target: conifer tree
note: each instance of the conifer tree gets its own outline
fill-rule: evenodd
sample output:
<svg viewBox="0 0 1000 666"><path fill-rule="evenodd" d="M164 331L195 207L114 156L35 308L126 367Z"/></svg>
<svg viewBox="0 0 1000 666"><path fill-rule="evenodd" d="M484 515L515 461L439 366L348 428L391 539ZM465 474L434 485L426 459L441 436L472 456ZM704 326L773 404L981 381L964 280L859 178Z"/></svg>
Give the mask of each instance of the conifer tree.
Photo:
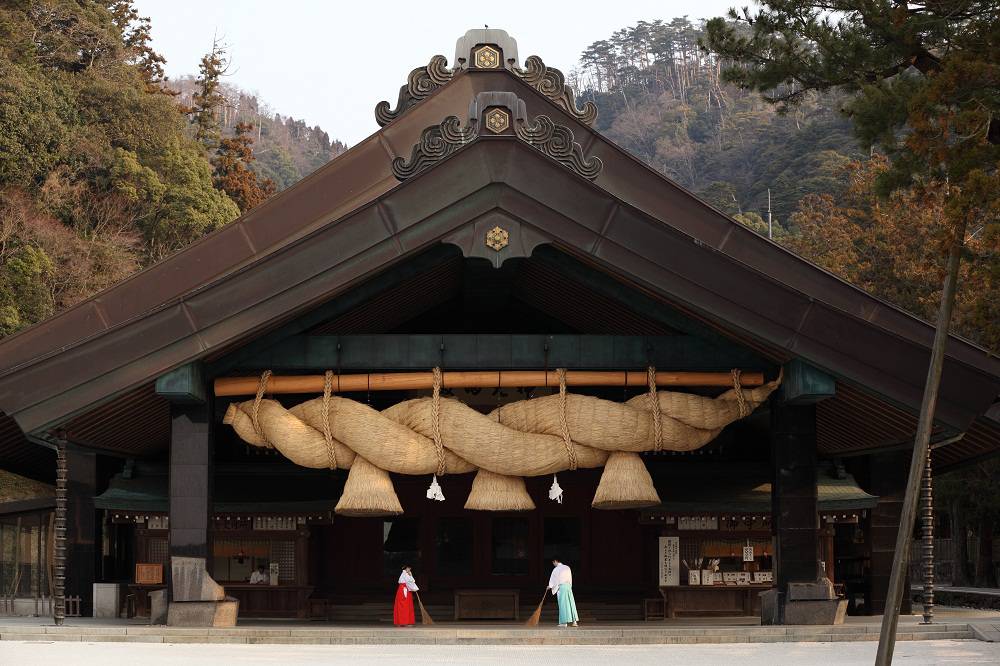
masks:
<svg viewBox="0 0 1000 666"><path fill-rule="evenodd" d="M151 45L152 38L150 18L141 16L131 0L112 0L108 6L114 26L120 31L127 62L136 66L142 75L149 91L173 94L163 85L166 80L163 67L166 61L164 57L153 49Z"/></svg>
<svg viewBox="0 0 1000 666"><path fill-rule="evenodd" d="M216 154L212 160L214 171L214 181L216 188L226 193L237 205L242 213L254 208L272 195L276 186L270 178L259 178L249 166L255 159L253 152L253 136L255 129L250 123L240 122L235 127L235 133L233 137L221 140Z"/></svg>
<svg viewBox="0 0 1000 666"><path fill-rule="evenodd" d="M197 80L199 90L192 96L193 106L190 111L195 127L195 139L209 151L215 150L219 145L221 135L218 116L225 101L220 89L220 80L229 67L225 48L216 37L213 41L212 50L202 57L199 67L199 76Z"/></svg>
<svg viewBox="0 0 1000 666"><path fill-rule="evenodd" d="M922 195L940 195L942 224L935 240L943 282L935 334L913 452L882 631L876 664L890 664L903 585L903 568L908 560L918 484L929 444L948 333L968 230L988 238L993 263L1000 253L1000 97L1000 0L822 0L762 0L757 12L730 10L728 21L719 17L707 22L704 46L733 64L725 69L724 78L745 88L761 91L765 98L785 108L796 105L807 91L838 89L854 94L846 109L862 141L885 150L892 163L879 182L883 193L905 188Z"/></svg>

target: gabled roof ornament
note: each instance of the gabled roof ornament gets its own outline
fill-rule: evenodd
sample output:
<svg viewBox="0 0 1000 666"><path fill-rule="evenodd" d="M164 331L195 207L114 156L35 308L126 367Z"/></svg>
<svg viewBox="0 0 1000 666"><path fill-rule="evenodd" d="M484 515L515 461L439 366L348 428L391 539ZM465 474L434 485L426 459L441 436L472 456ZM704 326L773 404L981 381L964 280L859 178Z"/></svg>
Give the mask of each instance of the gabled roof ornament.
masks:
<svg viewBox="0 0 1000 666"><path fill-rule="evenodd" d="M572 89L565 84L565 77L561 71L555 68L547 67L539 56L533 55L527 58L524 69L515 66L510 68L512 72L530 86L548 98L565 111L583 123L592 126L597 117L598 113L597 105L590 101L585 102L582 109L577 108Z"/></svg>
<svg viewBox="0 0 1000 666"><path fill-rule="evenodd" d="M533 124L521 123L515 124L515 134L520 139L588 180L595 180L603 168L603 161L598 157L585 158L580 144L576 142L572 130L565 126L557 124L545 115L537 115Z"/></svg>
<svg viewBox="0 0 1000 666"><path fill-rule="evenodd" d="M409 108L415 105L451 80L453 73L447 66L447 59L441 55L435 55L426 66L417 68L411 71L407 79L407 84L400 88L396 109L390 110L389 102L383 100L377 104L375 110L376 121L380 126L384 126L393 121Z"/></svg>
<svg viewBox="0 0 1000 666"><path fill-rule="evenodd" d="M396 178L402 181L435 164L481 136L481 128L485 127L494 136L506 135L515 137L583 177L593 181L602 171L603 163L597 156L587 158L570 128L556 123L547 115L538 115L529 123L525 102L510 91L485 91L477 94L470 103L467 123L463 129L458 116L449 116L440 123L424 129L418 143L413 146L409 160L397 156L392 163L392 171Z"/></svg>
<svg viewBox="0 0 1000 666"><path fill-rule="evenodd" d="M503 30L486 27L467 31L464 36L457 40L455 50L454 67L456 71L464 69L499 69L506 68L511 69L519 65L517 46L516 40Z"/></svg>
<svg viewBox="0 0 1000 666"><path fill-rule="evenodd" d="M470 123L462 129L460 119L456 116L448 116L438 125L431 126L423 130L419 142L412 148L410 160L406 161L403 157L396 157L392 163L393 174L400 181L408 179L417 173L443 159L474 139L478 136L478 123Z"/></svg>

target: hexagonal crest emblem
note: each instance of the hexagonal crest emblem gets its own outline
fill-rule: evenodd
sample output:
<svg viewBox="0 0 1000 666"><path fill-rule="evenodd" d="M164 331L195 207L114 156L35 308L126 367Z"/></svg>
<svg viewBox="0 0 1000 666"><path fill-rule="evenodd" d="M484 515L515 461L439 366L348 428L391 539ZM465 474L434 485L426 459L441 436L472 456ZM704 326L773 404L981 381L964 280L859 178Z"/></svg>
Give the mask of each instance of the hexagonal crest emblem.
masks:
<svg viewBox="0 0 1000 666"><path fill-rule="evenodd" d="M486 117L486 127L494 133L500 133L508 129L510 125L510 116L506 110L498 108L494 108L487 112Z"/></svg>
<svg viewBox="0 0 1000 666"><path fill-rule="evenodd" d="M500 64L500 54L498 50L490 46L483 46L475 51L474 56L476 67L490 69L497 68Z"/></svg>
<svg viewBox="0 0 1000 666"><path fill-rule="evenodd" d="M498 252L508 245L509 241L509 235L508 231L498 226L497 226L486 233L486 246Z"/></svg>

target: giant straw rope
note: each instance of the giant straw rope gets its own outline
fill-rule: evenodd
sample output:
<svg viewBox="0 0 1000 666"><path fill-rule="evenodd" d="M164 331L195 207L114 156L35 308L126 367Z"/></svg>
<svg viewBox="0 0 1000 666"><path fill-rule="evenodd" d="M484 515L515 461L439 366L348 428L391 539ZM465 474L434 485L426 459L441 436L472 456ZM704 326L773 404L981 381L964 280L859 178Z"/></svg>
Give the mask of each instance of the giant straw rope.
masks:
<svg viewBox="0 0 1000 666"><path fill-rule="evenodd" d="M255 400L229 404L224 420L250 445L273 448L298 465L314 468L352 469L338 512L360 515L396 514L398 503L386 472L412 475L486 473L480 485L503 483L501 478L545 475L567 470L607 466L605 477L615 469L623 475L649 475L637 454L644 451L691 451L711 442L725 426L749 414L777 388L781 377L754 389L741 388L738 371L733 371L734 387L714 398L684 393L656 390L654 368L650 368L649 391L622 403L566 392L565 371L560 371L560 393L509 403L485 415L455 399L441 399L441 371L435 368L433 397L408 400L379 411L354 400L332 395L332 374L327 372L323 396L286 408L276 401L264 398L269 373L263 373ZM643 498L630 497L627 489L621 497L603 502L604 507L636 506L659 502L650 479ZM372 494L393 494L372 502L362 499L354 511L344 505L349 491ZM507 480L512 493L523 492L523 479ZM504 510L521 507L499 500L496 505ZM602 478L601 485L607 492L613 479ZM359 458L365 462L362 472L353 470ZM623 479L619 485L633 483L635 479Z"/></svg>

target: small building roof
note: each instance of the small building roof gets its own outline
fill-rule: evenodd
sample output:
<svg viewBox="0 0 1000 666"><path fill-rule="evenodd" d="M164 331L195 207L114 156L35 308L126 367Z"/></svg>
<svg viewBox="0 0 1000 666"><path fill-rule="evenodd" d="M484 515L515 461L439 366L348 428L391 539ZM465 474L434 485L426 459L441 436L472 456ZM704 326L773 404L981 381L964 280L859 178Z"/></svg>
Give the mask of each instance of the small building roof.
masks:
<svg viewBox="0 0 1000 666"><path fill-rule="evenodd" d="M0 468L0 514L9 514L51 508L55 503L55 490L52 485L27 478Z"/></svg>
<svg viewBox="0 0 1000 666"><path fill-rule="evenodd" d="M289 466L278 473L270 465L264 477L261 471L249 465L216 468L213 497L213 512L218 513L325 513L333 510L343 488L343 475ZM168 474L165 466L139 465L134 469L114 475L107 490L95 498L95 509L160 513L168 511Z"/></svg>
<svg viewBox="0 0 1000 666"><path fill-rule="evenodd" d="M692 464L674 465L657 473L656 481L663 502L656 509L667 513L689 515L737 513L771 513L772 507L770 472L764 465ZM852 475L837 471L829 465L821 465L817 471L817 508L820 513L863 510L873 508L879 498L861 489Z"/></svg>

